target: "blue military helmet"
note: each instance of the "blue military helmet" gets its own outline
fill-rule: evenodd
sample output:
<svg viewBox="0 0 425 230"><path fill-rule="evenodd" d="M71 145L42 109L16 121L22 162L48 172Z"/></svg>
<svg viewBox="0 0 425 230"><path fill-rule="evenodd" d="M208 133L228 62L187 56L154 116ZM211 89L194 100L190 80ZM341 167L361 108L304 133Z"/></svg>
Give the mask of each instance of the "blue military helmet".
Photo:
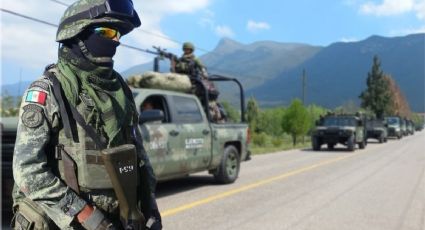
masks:
<svg viewBox="0 0 425 230"><path fill-rule="evenodd" d="M135 28L140 26L141 24L139 17L133 6L132 0L79 0L68 7L61 19L56 37L56 42L61 42L73 38L82 32L87 28L94 25L110 25L115 27L120 30L121 35L125 35Z"/></svg>

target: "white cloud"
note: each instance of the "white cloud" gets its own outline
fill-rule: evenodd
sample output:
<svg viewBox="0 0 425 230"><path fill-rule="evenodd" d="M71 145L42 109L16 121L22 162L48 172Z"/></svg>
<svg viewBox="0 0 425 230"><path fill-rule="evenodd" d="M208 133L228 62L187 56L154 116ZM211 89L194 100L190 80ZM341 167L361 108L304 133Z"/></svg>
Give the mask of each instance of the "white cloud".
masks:
<svg viewBox="0 0 425 230"><path fill-rule="evenodd" d="M221 37L234 37L235 34L234 33L230 27L224 25L220 25L215 27L215 31L216 35L217 35Z"/></svg>
<svg viewBox="0 0 425 230"><path fill-rule="evenodd" d="M258 32L260 30L267 30L271 28L271 27L268 23L264 22L257 22L252 20L248 20L246 27L247 30L251 32Z"/></svg>
<svg viewBox="0 0 425 230"><path fill-rule="evenodd" d="M356 42L360 40L358 38L350 37L344 37L339 40L342 42L346 42L344 43L352 42Z"/></svg>
<svg viewBox="0 0 425 230"><path fill-rule="evenodd" d="M3 35L7 35L7 39L2 39L1 46L1 59L7 61L14 63L19 63L22 67L31 69L41 71L44 66L57 60L57 51L58 45L55 41L56 28L35 22L2 12L1 18L2 22L1 31ZM123 43L142 48L150 48L155 45L170 49L179 47L180 45L163 38L169 38L161 29L160 23L163 18L168 15L191 13L206 9L212 0L181 0L177 1L161 0L146 0L144 1L134 1L136 9L142 22L142 26L136 29L129 34L123 37L121 41ZM10 10L36 18L41 19L54 24L59 24L59 21L66 7L51 1L45 1L41 4L41 0L1 0L2 8ZM152 60L152 55L129 49L123 47L119 47L115 58L115 68L119 71L123 71L132 66ZM75 1L67 0L61 1L70 4Z"/></svg>
<svg viewBox="0 0 425 230"><path fill-rule="evenodd" d="M390 32L390 35L393 36L403 36L407 34L408 34L425 33L425 24L424 26L417 28L410 28L399 30L394 30Z"/></svg>
<svg viewBox="0 0 425 230"><path fill-rule="evenodd" d="M380 16L387 16L398 15L414 11L416 7L415 6L419 3L420 5L419 1L411 0L384 0L381 4L377 4L373 2L367 2L360 6L360 12L366 14Z"/></svg>
<svg viewBox="0 0 425 230"><path fill-rule="evenodd" d="M425 20L425 0L422 1L418 3L414 6L414 9L416 12L417 19L418 18L422 20Z"/></svg>

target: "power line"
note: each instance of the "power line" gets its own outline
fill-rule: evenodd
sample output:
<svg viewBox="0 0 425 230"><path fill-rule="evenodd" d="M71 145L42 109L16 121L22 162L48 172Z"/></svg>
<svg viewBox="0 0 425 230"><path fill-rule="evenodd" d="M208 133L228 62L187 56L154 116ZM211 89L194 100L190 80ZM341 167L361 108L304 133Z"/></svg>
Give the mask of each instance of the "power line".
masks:
<svg viewBox="0 0 425 230"><path fill-rule="evenodd" d="M58 25L42 20L28 16L12 11L6 9L0 8L1 11L17 16L24 18L41 23L47 25L55 27L58 27Z"/></svg>
<svg viewBox="0 0 425 230"><path fill-rule="evenodd" d="M12 14L12 15L24 18L33 21L47 25L58 28L58 25L42 20L32 17L22 14L9 10L1 8L0 9L0 10L6 13ZM167 37L150 32L145 30L140 30L142 31L149 34L153 36L156 36L179 44L183 44L181 42L167 38ZM145 52L145 54L148 50L144 49L130 45L122 43L121 42L121 46L138 51ZM218 68L209 68L210 70L214 70L220 72L226 73L229 70L222 70ZM207 53L211 54L220 55L212 51L208 51L204 49L197 47L198 49L202 50ZM57 2L54 0L49 0L55 2ZM234 74L229 74L232 75Z"/></svg>
<svg viewBox="0 0 425 230"><path fill-rule="evenodd" d="M64 6L68 7L69 5L63 2L56 0L49 0L51 1L59 4Z"/></svg>
<svg viewBox="0 0 425 230"><path fill-rule="evenodd" d="M172 42L177 44L181 45L184 43L181 41L175 40L165 36L142 29L138 29L141 31L147 34L155 36ZM51 1L58 4L69 7L70 5L60 1L56 0L49 0ZM213 52L209 51L208 50L201 47L195 46L196 48L197 49L206 53L211 53ZM129 46L123 45L127 47ZM133 48L135 48L134 46ZM138 49L137 47L136 49Z"/></svg>

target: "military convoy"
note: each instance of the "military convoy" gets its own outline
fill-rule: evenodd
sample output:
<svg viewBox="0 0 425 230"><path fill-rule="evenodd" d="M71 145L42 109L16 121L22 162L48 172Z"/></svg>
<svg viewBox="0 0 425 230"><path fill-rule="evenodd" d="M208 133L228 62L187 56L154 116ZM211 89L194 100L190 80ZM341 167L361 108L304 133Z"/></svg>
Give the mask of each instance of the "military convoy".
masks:
<svg viewBox="0 0 425 230"><path fill-rule="evenodd" d="M416 130L414 121L397 116L389 116L384 119L367 118L367 117L358 113L354 115L328 113L327 115L320 118L320 120L316 121L316 126L313 130L311 135L312 147L313 151L319 151L324 144L326 144L328 149L332 151L337 143L347 146L348 150L354 151L356 143L361 150L366 147L368 139L376 139L379 143L383 143L387 142L388 138L395 138L400 139L404 136L413 135Z"/></svg>
<svg viewBox="0 0 425 230"><path fill-rule="evenodd" d="M364 118L358 114L354 115L344 115L328 114L316 122L316 126L312 133L312 148L316 151L320 150L322 145L326 144L328 149L334 149L335 145L339 143L347 146L349 151L354 151L357 143L360 149L364 149L367 145L367 141L365 125Z"/></svg>

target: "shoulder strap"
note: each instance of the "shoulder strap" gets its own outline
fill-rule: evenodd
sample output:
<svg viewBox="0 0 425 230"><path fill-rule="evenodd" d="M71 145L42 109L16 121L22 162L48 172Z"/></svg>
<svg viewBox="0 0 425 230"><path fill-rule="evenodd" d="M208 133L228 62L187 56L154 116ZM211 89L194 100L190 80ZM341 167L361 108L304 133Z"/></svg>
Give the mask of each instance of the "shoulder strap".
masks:
<svg viewBox="0 0 425 230"><path fill-rule="evenodd" d="M65 131L65 135L69 138L71 137L71 129L70 120L68 115L68 111L70 110L73 118L86 132L92 139L99 148L104 149L108 146L106 143L100 139L93 127L92 127L86 123L83 117L74 106L69 103L65 97L63 97L63 91L61 85L59 81L53 72L46 70L45 74L52 83L53 85L53 93L59 102L59 107ZM75 142L78 142L78 139L75 138L75 135L72 135Z"/></svg>

